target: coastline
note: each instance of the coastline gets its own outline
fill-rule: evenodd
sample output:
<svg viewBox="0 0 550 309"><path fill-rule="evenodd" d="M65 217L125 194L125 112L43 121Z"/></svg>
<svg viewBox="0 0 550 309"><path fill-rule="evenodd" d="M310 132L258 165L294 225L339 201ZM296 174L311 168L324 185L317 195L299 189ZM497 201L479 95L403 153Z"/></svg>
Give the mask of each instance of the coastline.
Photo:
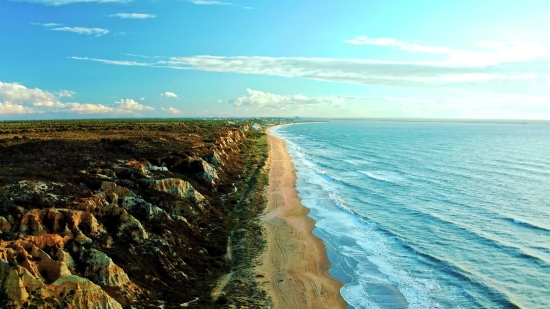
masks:
<svg viewBox="0 0 550 309"><path fill-rule="evenodd" d="M264 286L273 301L273 308L347 308L347 304L341 296L339 291L343 284L328 274L330 263L328 259L325 246L322 240L312 234L315 224L314 220L306 216L310 210L302 205L295 189L296 176L294 167L284 141L269 133L273 127L267 131L270 148L270 165L268 195L268 202L262 218L267 234L267 248L262 258L262 264L256 269L261 276L258 283Z"/></svg>

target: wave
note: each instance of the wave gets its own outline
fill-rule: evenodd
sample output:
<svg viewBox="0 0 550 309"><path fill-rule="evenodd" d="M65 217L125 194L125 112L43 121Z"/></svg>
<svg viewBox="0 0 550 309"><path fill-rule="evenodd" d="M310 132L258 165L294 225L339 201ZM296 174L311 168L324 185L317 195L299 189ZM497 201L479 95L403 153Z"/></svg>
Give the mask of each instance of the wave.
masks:
<svg viewBox="0 0 550 309"><path fill-rule="evenodd" d="M325 171L319 168L313 168L318 175L324 179L334 183L344 183L344 181L336 177L329 174Z"/></svg>
<svg viewBox="0 0 550 309"><path fill-rule="evenodd" d="M342 295L348 303L356 308L376 308L376 301L366 297L369 284L384 284L392 286L398 290L403 296L410 308L439 308L438 303L430 297L431 290L439 288L435 280L427 280L425 279L419 280L411 276L408 271L400 268L397 261L403 258L392 251L385 242L394 242L392 237L386 237L378 231L375 224L346 205L345 199L336 193L329 193L330 198L341 212L327 212L316 218L316 227L334 237L345 237L353 240L354 246L350 248L350 244L338 247L338 253L354 259L359 263L355 267L352 275L353 281L342 288ZM373 275L372 269L364 263L373 264L383 278ZM344 263L349 266L353 264Z"/></svg>
<svg viewBox="0 0 550 309"><path fill-rule="evenodd" d="M326 180L333 183L344 184L344 181L335 176L331 175L326 171L320 168L320 166L324 166L328 167L328 166L306 155L299 147L295 146L296 151L303 153L297 156L295 151L289 150L290 154L295 156L292 157L301 157L300 158L305 166L306 165L308 169L315 171L316 174ZM300 162L295 162L295 166L297 169L298 173L300 173L299 166L301 165Z"/></svg>
<svg viewBox="0 0 550 309"><path fill-rule="evenodd" d="M533 308L544 308L544 289L548 287L550 262L547 244L550 228L540 222L539 213L545 216L546 210L536 208L537 213L526 211L518 205L535 205L546 194L514 195L502 188L521 189L521 183L538 162L531 162L526 167L519 161L510 167L503 161L494 161L500 156L476 151L483 148L469 140L461 142L439 134L430 137L439 139L437 145L445 145L437 154L431 148L419 147L412 149L409 141L374 135L372 140L362 139L348 127L350 135L346 136L329 131L306 130L308 139L293 139L301 130L289 130L287 136L300 146L290 146L298 177L297 190L308 195L304 205L313 210L310 214L317 222L316 226L331 255L335 274L340 273L339 266L346 269L340 272L347 276L341 293L350 304L357 303L356 308L376 308L377 299L368 287L377 284L389 284L397 287L414 308L452 307L473 308L519 308L518 303ZM461 146L461 157L456 157L451 147L457 143ZM343 251L348 245L354 248L353 258ZM375 277L376 268L387 277ZM428 304L415 299L417 293ZM531 188L533 193L539 193L538 188ZM384 135L396 132L378 132ZM396 141L389 146L387 140ZM363 260L352 260L361 256Z"/></svg>
<svg viewBox="0 0 550 309"><path fill-rule="evenodd" d="M480 231L472 230L471 227L464 226L458 222L450 221L433 213L430 213L412 209L406 211L416 218L415 220L421 220L418 222L430 222L431 225L435 225L443 227L447 227L448 232L455 235L462 234L464 239L468 239L478 244L482 244L490 248L500 248L502 253L506 253L511 257L529 260L535 263L538 267L545 268L550 268L550 262L533 254L525 252L523 249L510 244L504 243L502 240L496 239ZM409 241L409 238L394 231L391 231L372 218L365 217L356 211L344 205L340 206L340 207L357 216L361 219L366 220L370 223L375 223L378 229L386 234L390 237L399 239Z"/></svg>
<svg viewBox="0 0 550 309"><path fill-rule="evenodd" d="M333 166L334 165L327 164L311 157L307 156L306 155L306 160L307 160L312 163L316 165L320 166L324 168L332 168ZM322 158L328 160L328 161L332 161L336 162L339 160L335 160L330 158ZM318 157L322 157L324 156L320 156Z"/></svg>
<svg viewBox="0 0 550 309"><path fill-rule="evenodd" d="M548 228L541 227L537 225L521 220L512 218L507 218L510 220L515 224L518 225L526 227L531 229L543 231L548 232L550 232L550 229Z"/></svg>
<svg viewBox="0 0 550 309"><path fill-rule="evenodd" d="M536 264L538 267L546 269L550 268L550 263L544 259L531 254L525 252L520 248L505 244L495 239L492 239L484 236L460 226L455 226L459 229L465 232L471 233L476 236L479 240L489 246L495 246L502 249L506 253L515 258L524 259ZM385 233L390 237L392 237L401 240L403 246L409 249L413 249L413 253L416 253L416 249L412 248L411 243L413 243L412 239L393 231L391 231L383 227L377 222L371 219L368 220L377 225L377 229ZM443 222L452 223L441 219L437 217L433 217Z"/></svg>
<svg viewBox="0 0 550 309"><path fill-rule="evenodd" d="M340 291L342 296L346 302L354 308L367 309L379 309L380 307L376 305L374 301L370 297L361 284L357 282L353 282L343 286Z"/></svg>
<svg viewBox="0 0 550 309"><path fill-rule="evenodd" d="M342 246L342 242L337 248L339 253L355 259L358 264L354 267L354 271L350 274L353 279L351 283L346 284L342 290L342 294L348 303L357 308L375 308L372 300L365 299L362 291L368 290L365 285L376 283L388 284L397 288L412 308L436 308L440 306L430 297L430 290L437 286L434 280L428 282L424 280L418 280L409 275L408 271L399 268L393 261L402 258L392 252L386 245L387 241L394 242L393 238L387 238L377 230L375 225L368 222L368 218L362 216L346 205L345 199L334 190L327 194L338 211L330 210L317 203L315 199L306 201L305 206L313 210L316 228L329 238L341 237L353 240L349 244ZM388 279L372 282L372 275L369 276L368 267L361 267L366 263L371 263ZM342 263L350 267L353 263ZM367 260L362 260L356 256L362 257ZM355 249L348 246L353 245Z"/></svg>
<svg viewBox="0 0 550 309"><path fill-rule="evenodd" d="M401 183L407 180L406 176L402 174L396 172L386 171L365 171L359 170L358 172L370 178L381 181L393 183Z"/></svg>
<svg viewBox="0 0 550 309"><path fill-rule="evenodd" d="M409 244L402 244L411 251L432 263L436 264L438 268L454 277L474 286L478 289L483 291L489 295L490 299L502 305L506 308L515 308L520 309L521 307L513 302L506 294L504 291L500 291L497 287L492 287L480 274L476 274L460 267L452 262L438 258L430 254L421 251Z"/></svg>

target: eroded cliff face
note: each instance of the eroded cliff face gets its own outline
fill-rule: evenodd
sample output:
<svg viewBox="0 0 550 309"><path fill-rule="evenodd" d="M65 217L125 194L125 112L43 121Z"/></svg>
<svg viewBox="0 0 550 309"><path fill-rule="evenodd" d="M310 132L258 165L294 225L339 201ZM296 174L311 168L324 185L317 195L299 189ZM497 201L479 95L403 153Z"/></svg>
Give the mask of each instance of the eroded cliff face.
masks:
<svg viewBox="0 0 550 309"><path fill-rule="evenodd" d="M0 189L0 306L8 308L143 308L162 305L166 308L202 307L208 299L201 300L216 274L227 268L227 238L234 221L231 206L237 203L226 200L227 193L234 191L247 167L246 157L254 143L244 133L247 129L230 128L212 132L206 141L201 132L185 133L188 128L179 126L172 131L147 140L148 133L123 139L88 137L84 140L41 140L39 134L32 140L5 145L0 156L0 168L17 171L12 175L3 174ZM41 170L39 174L16 172L30 167Z"/></svg>

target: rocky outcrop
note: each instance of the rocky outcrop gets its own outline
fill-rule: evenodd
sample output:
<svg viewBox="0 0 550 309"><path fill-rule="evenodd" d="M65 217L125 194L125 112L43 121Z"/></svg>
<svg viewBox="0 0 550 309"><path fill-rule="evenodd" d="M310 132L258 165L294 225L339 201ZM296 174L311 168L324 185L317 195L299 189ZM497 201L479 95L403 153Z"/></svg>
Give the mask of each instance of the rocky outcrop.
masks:
<svg viewBox="0 0 550 309"><path fill-rule="evenodd" d="M199 158L191 163L191 169L197 171L195 177L200 181L207 187L212 187L216 185L216 180L219 180L219 177L214 167L204 160Z"/></svg>
<svg viewBox="0 0 550 309"><path fill-rule="evenodd" d="M11 230L11 223L5 218L1 216L0 217L0 231L3 232L7 232Z"/></svg>
<svg viewBox="0 0 550 309"><path fill-rule="evenodd" d="M147 188L157 191L167 193L176 197L184 199L192 202L197 205L199 205L206 199L203 195L193 188L193 187L190 183L180 179L176 178L168 178L166 179L155 180L153 179L147 179L143 180L143 182Z"/></svg>
<svg viewBox="0 0 550 309"><path fill-rule="evenodd" d="M9 196L11 200L20 204L29 203L35 203L41 206L51 206L56 204L59 200L59 196L61 193L64 185L60 183L39 181L23 180L7 186L2 189L3 193Z"/></svg>
<svg viewBox="0 0 550 309"><path fill-rule="evenodd" d="M20 207L13 226L5 217L0 217L0 226L3 233L16 232L24 237L18 240L0 242L0 289L4 289L8 296L7 305L18 308L25 304L47 304L54 306L81 308L123 308L111 295L126 301L132 301L142 290L131 282L126 273L104 253L95 249L88 249L84 245L109 237L105 228L97 218L108 217L115 220L118 230L117 236L128 235L137 240L146 240L148 236L140 222L127 212L125 208L117 205L118 198L114 198L115 204L109 204L100 192L97 196L80 199L68 205L76 209L60 208L34 209L28 211ZM17 186L22 189L17 196L19 200L31 200L37 193L50 195L55 186L45 183L20 182ZM107 183L101 187L114 195L120 194L124 198L134 198L135 194L125 188ZM14 186L6 186L1 192L11 191Z"/></svg>
<svg viewBox="0 0 550 309"><path fill-rule="evenodd" d="M227 130L216 139L215 143L218 147L220 149L224 150L229 149L227 150L232 150L237 147L237 143L246 138L246 136L243 130L237 129L233 129L231 130Z"/></svg>
<svg viewBox="0 0 550 309"><path fill-rule="evenodd" d="M130 281L122 269L114 264L104 253L94 250L88 251L74 242L67 236L63 238L56 234L47 234L10 242L2 242L0 250L0 288L5 290L8 297L6 305L15 308L20 308L23 304L29 305L47 305L51 308L59 307L68 308L122 308L119 302L112 298L104 289L109 288L116 290L130 298L140 292L138 287ZM77 275L76 264L70 252L81 256L80 260L84 260L85 271ZM72 243L72 249L65 251L65 247L67 243ZM87 255L88 259L82 259L82 255Z"/></svg>
<svg viewBox="0 0 550 309"><path fill-rule="evenodd" d="M167 302L169 309L184 306L199 308L209 307L208 287L221 268L232 267L226 257L228 235L236 219L231 209L236 205L233 186L240 181L247 161L237 156L249 155L252 143L236 123L228 123L221 127L188 125L156 126L154 130L116 133L112 131L96 132L94 127L82 135L72 134L66 142L59 131L59 140L41 140L39 135L33 137L33 142L7 149L0 142L0 308L147 308ZM3 171L14 170L13 176Z"/></svg>
<svg viewBox="0 0 550 309"><path fill-rule="evenodd" d="M207 151L203 152L202 157L203 155L204 160L215 166L222 166L225 164L224 161L224 156L226 161L228 156L224 153L226 152L221 151L214 147L214 148Z"/></svg>
<svg viewBox="0 0 550 309"><path fill-rule="evenodd" d="M85 266L83 276L90 279L108 291L112 294L121 295L130 301L134 295L141 293L141 289L132 282L122 268L118 266L104 253L94 249L87 251L81 251L80 258Z"/></svg>
<svg viewBox="0 0 550 309"><path fill-rule="evenodd" d="M70 275L61 277L49 285L44 284L31 275L26 268L18 267L8 269L8 274L3 286L10 298L7 305L14 308L19 308L23 305L38 308L90 308L113 309L122 309L121 305L98 286L91 281L81 277Z"/></svg>
<svg viewBox="0 0 550 309"><path fill-rule="evenodd" d="M145 161L139 161L134 160L127 162L125 165L131 169L139 173L144 175L148 173L148 168L149 168L151 164L149 162Z"/></svg>
<svg viewBox="0 0 550 309"><path fill-rule="evenodd" d="M20 222L18 231L28 235L40 235L48 233L56 233L65 234L70 231L75 232L80 231L80 227L84 227L90 234L96 234L104 232L103 228L99 223L93 214L84 211L65 209L36 209L25 213L24 213Z"/></svg>
<svg viewBox="0 0 550 309"><path fill-rule="evenodd" d="M148 202L131 190L110 181L103 181L98 191L91 197L78 198L67 204L71 208L51 208L27 210L18 206L17 221L12 218L13 224L6 217L0 216L0 228L2 232L16 232L25 237L14 241L0 242L0 289L4 289L9 297L8 305L17 308L25 304L33 304L48 298L52 298L50 305L71 306L90 306L92 303L94 308L122 308L118 301L131 302L143 292L108 255L101 251L87 246L97 243L106 248L111 248L113 237L121 239L130 239L136 243L142 243L151 238L140 220L161 222L182 221L187 227L192 227L184 216L194 216L203 211L206 200L190 183L178 178L154 179L144 178L141 183L148 189L168 194L177 199L165 210ZM25 181L0 189L3 193L16 195L18 200L32 202L32 197L41 194L50 198L49 202L54 203L61 199L52 191L62 185L43 182L33 182ZM202 159L201 166L210 174L218 179L215 169ZM140 173L147 172L143 164L133 163L127 166ZM102 222L111 225L111 236Z"/></svg>

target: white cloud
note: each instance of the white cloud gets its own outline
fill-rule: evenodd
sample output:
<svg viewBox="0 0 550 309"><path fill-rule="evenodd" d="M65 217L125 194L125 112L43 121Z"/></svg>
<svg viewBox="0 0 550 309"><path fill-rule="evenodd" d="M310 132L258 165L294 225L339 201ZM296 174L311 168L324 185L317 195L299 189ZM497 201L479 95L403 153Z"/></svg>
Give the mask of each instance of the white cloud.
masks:
<svg viewBox="0 0 550 309"><path fill-rule="evenodd" d="M346 43L357 45L370 45L385 46L394 47L405 51L422 52L438 54L451 54L455 52L463 52L445 47L426 46L422 45L403 42L397 40L393 38L369 38L365 36L359 36L349 40L345 40Z"/></svg>
<svg viewBox="0 0 550 309"><path fill-rule="evenodd" d="M144 101L145 99L145 97L141 97L140 100Z"/></svg>
<svg viewBox="0 0 550 309"><path fill-rule="evenodd" d="M148 56L135 54L129 53L125 53L124 55L133 57L146 58L151 58Z"/></svg>
<svg viewBox="0 0 550 309"><path fill-rule="evenodd" d="M63 91L59 91L55 94L59 97L68 97L72 98L76 93L77 92L65 90L61 90Z"/></svg>
<svg viewBox="0 0 550 309"><path fill-rule="evenodd" d="M550 48L546 48L535 42L519 41L508 43L485 41L475 42L475 46L484 50L480 51L472 51L456 49L445 47L432 46L406 42L397 40L393 38L371 38L364 36L359 36L344 42L355 45L371 45L391 47L406 51L420 53L438 54L447 56L447 59L443 61L443 64L451 65L470 66L482 66L493 65L506 62L512 62L536 59L539 58L550 58Z"/></svg>
<svg viewBox="0 0 550 309"><path fill-rule="evenodd" d="M213 0L189 0L187 1L197 5L209 5L228 6L241 7L244 9L253 9L252 7L248 6L241 6L241 5L230 2L226 2Z"/></svg>
<svg viewBox="0 0 550 309"><path fill-rule="evenodd" d="M215 72L228 72L301 78L335 82L399 86L469 86L473 84L487 84L493 82L502 84L502 82L513 81L516 85L521 80L527 81L546 82L550 71L550 62L537 66L523 63L515 63L516 67L512 67L508 64L488 67L462 67L442 64L381 61L356 59L311 58L238 57L197 56L195 57L187 57L173 58L169 61L160 61L156 66L185 70L195 70ZM549 70L545 71L541 70L541 66L545 66Z"/></svg>
<svg viewBox="0 0 550 309"><path fill-rule="evenodd" d="M115 104L116 107L121 110L138 111L153 111L154 109L155 108L149 106L145 106L131 99L128 99L124 100L116 101Z"/></svg>
<svg viewBox="0 0 550 309"><path fill-rule="evenodd" d="M40 4L57 6L70 4L77 3L125 3L133 1L131 0L12 0L10 1L22 2L26 2Z"/></svg>
<svg viewBox="0 0 550 309"><path fill-rule="evenodd" d="M117 61L101 59L84 57L77 57L73 56L68 58L78 60L83 60L99 62L107 64L119 65L132 66L151 66L150 64L131 61Z"/></svg>
<svg viewBox="0 0 550 309"><path fill-rule="evenodd" d="M199 5L230 5L234 6L236 4L225 2L216 1L204 0L189 0L189 2Z"/></svg>
<svg viewBox="0 0 550 309"><path fill-rule="evenodd" d="M58 111L70 112L74 112L80 114L105 114L109 113L114 114L133 114L137 111L152 111L155 109L153 107L145 106L138 103L131 99L116 101L114 105L112 106L100 104L78 103L66 103L63 109Z"/></svg>
<svg viewBox="0 0 550 309"><path fill-rule="evenodd" d="M9 114L22 114L33 113L34 111L33 109L23 106L24 105L13 104L9 102L1 103L0 101L0 115Z"/></svg>
<svg viewBox="0 0 550 309"><path fill-rule="evenodd" d="M58 27L64 25L60 23L39 23L31 22L30 24L39 26L48 27Z"/></svg>
<svg viewBox="0 0 550 309"><path fill-rule="evenodd" d="M334 106L338 106L346 101L344 97L329 96L321 97L310 97L300 94L291 96L287 96L269 93L250 89L247 89L247 94L243 96L230 101L229 103L237 107L246 107L265 108L280 109L304 107Z"/></svg>
<svg viewBox="0 0 550 309"><path fill-rule="evenodd" d="M69 26L60 27L64 24L52 23L37 23L31 22L32 25L44 26L43 27L53 31L60 31L71 32L80 34L100 36L104 35L109 33L109 30L101 28L76 27L67 27Z"/></svg>
<svg viewBox="0 0 550 309"><path fill-rule="evenodd" d="M474 88L495 91L518 92L527 93L526 89L538 88L539 93L548 91L550 82L550 49L531 42L500 43L496 42L476 42L477 51L468 51L442 47L407 43L391 38L378 38L358 37L346 42L354 44L386 46L410 52L438 55L445 58L437 61L384 61L369 59L282 57L238 56L234 57L212 56L205 55L188 57L173 57L163 60L142 62L73 57L73 59L93 61L117 65L126 65L212 72L220 72L275 76L357 84L415 87L435 87Z"/></svg>
<svg viewBox="0 0 550 309"><path fill-rule="evenodd" d="M70 98L76 93L72 91L66 90L51 92L36 88L32 89L16 83L8 83L0 82L0 114L42 113L46 111L57 112L65 112L81 114L104 114L108 113L117 114L130 114L141 111L155 111L153 107L142 105L130 99L122 100L116 102L112 106L100 104L80 103L61 103L59 99L65 97ZM32 108L28 106L37 107Z"/></svg>
<svg viewBox="0 0 550 309"><path fill-rule="evenodd" d="M80 114L94 114L115 113L131 113L131 111L123 110L118 110L111 107L100 104L76 103L66 103L65 106L66 107L64 111L73 112Z"/></svg>
<svg viewBox="0 0 550 309"><path fill-rule="evenodd" d="M172 107L167 107L169 108L161 108L161 110L175 115L182 114L182 111L179 110Z"/></svg>
<svg viewBox="0 0 550 309"><path fill-rule="evenodd" d="M0 99L6 102L18 104L28 103L34 106L55 107L61 107L64 105L59 102L58 95L53 93L36 88L30 89L22 85L15 83L6 83L0 82ZM65 90L60 92L64 95L69 93L73 94L75 93Z"/></svg>
<svg viewBox="0 0 550 309"><path fill-rule="evenodd" d="M137 111L152 111L155 109L153 107L145 106L138 103L131 99L116 101L114 105L110 106L101 104L77 103L66 103L64 109L59 111L74 112L80 114L105 114L109 113L114 114L132 114Z"/></svg>
<svg viewBox="0 0 550 309"><path fill-rule="evenodd" d="M300 115L318 117L332 117L337 115L343 117L363 117L402 118L460 118L493 119L550 119L550 96L532 96L508 94L478 93L474 96L468 95L453 97L444 92L438 95L423 97L361 96L351 95L316 97L308 97L299 95L289 96L262 92L248 89L245 95L229 102L230 104L239 106L241 112L245 112L251 116L293 116ZM456 92L465 94L467 92Z"/></svg>
<svg viewBox="0 0 550 309"><path fill-rule="evenodd" d="M165 92L160 95L168 98L178 98L178 95L172 92Z"/></svg>
<svg viewBox="0 0 550 309"><path fill-rule="evenodd" d="M77 27L59 27L55 28L51 28L50 30L56 31L60 31L71 32L79 34L90 35L101 36L109 33L109 30L101 28L97 28Z"/></svg>
<svg viewBox="0 0 550 309"><path fill-rule="evenodd" d="M315 58L293 57L231 57L209 56L197 56L193 57L174 57L167 61L143 62L124 61L88 58L70 57L73 59L94 61L110 64L154 67L184 70L191 70L277 76L293 78L300 78L324 81L360 84L399 86L434 87L441 86L464 87L499 87L504 89L519 88L531 84L548 84L550 80L550 61L528 62L523 61L499 64L488 66L461 66L438 63L422 63L382 61L359 59Z"/></svg>
<svg viewBox="0 0 550 309"><path fill-rule="evenodd" d="M113 14L109 16L112 17L118 17L124 19L141 19L154 18L157 16L153 14L135 13L116 13L118 14Z"/></svg>

